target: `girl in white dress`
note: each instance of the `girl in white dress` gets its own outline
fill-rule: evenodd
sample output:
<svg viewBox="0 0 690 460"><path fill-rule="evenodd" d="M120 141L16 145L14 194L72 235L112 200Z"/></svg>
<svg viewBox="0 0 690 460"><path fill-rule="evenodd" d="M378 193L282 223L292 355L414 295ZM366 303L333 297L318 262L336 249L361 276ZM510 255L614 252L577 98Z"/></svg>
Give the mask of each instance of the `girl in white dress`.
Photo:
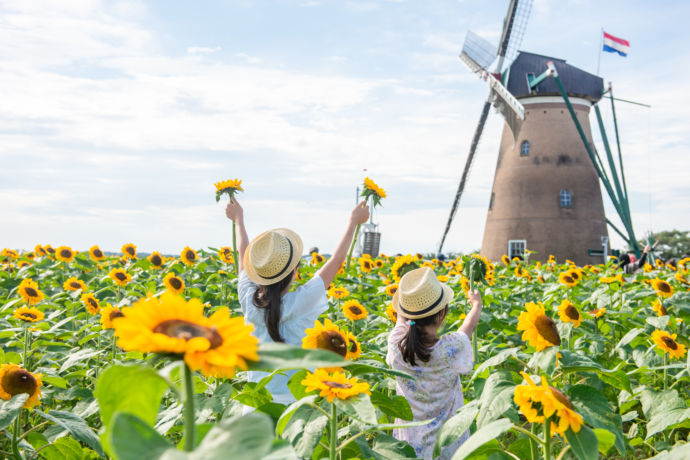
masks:
<svg viewBox="0 0 690 460"><path fill-rule="evenodd" d="M469 338L477 325L482 307L481 298L477 290L467 293L472 308L459 330L439 337L437 333L445 318L453 293L452 289L439 281L432 269L424 267L405 273L393 298L393 305L397 312L397 323L388 338L387 363L394 369L402 371L414 376L414 380L396 377L397 394L406 397L411 407L415 421L432 420L429 424L417 427L393 430L397 439L406 441L415 449L417 456L431 460L438 430L445 421L464 405L463 393L459 375L469 373L473 368L473 355ZM466 433L456 441L442 450L439 458L450 459L459 446L468 438L470 433ZM406 423L398 419L395 423Z"/></svg>
<svg viewBox="0 0 690 460"><path fill-rule="evenodd" d="M328 307L326 292L345 259L357 225L366 222L369 216L369 208L363 201L353 209L346 229L333 255L309 281L291 293L290 286L296 275L302 256L303 246L301 238L292 230L281 228L266 231L250 242L245 227L243 209L234 197L226 207L226 216L235 222L238 230L239 275L238 284L238 297L246 322L254 325L254 335L262 342L281 342L300 346L306 328L313 327L315 321ZM274 403L289 404L295 400L286 385L293 372L275 375L265 388L272 394ZM257 382L269 374L264 372L249 372L248 378L249 382Z"/></svg>

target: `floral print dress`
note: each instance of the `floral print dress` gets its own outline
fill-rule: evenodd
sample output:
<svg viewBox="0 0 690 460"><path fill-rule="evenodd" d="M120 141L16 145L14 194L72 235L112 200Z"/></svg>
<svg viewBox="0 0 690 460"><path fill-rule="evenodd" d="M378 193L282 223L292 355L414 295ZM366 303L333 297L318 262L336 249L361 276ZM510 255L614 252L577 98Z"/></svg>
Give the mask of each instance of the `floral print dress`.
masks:
<svg viewBox="0 0 690 460"><path fill-rule="evenodd" d="M433 449L438 431L445 421L465 404L459 375L469 373L473 368L473 356L470 340L464 332L458 331L441 336L438 342L433 346L430 360L426 363L416 359L417 365L413 366L403 360L398 345L409 329L409 322L399 315L397 322L388 339L387 362L393 369L405 372L415 377L414 380L396 377L397 394L406 397L411 407L415 421L432 419L431 423L423 426L394 430L393 434L396 439L408 442L415 450L417 455L425 459L432 459ZM450 459L454 453L469 436L469 432L465 432L457 441L443 449L439 458ZM395 423L406 423L402 419Z"/></svg>

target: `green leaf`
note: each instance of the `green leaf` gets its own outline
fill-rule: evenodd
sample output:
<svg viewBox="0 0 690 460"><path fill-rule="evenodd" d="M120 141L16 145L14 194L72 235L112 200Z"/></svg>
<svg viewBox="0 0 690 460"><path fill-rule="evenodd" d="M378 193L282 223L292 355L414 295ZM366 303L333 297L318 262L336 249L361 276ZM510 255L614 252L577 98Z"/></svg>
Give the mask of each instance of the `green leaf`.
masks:
<svg viewBox="0 0 690 460"><path fill-rule="evenodd" d="M102 438L104 451L109 452L109 435L111 428L112 416L118 411L135 415L151 426L155 422L162 397L168 386L165 380L153 369L142 365L128 366L115 365L105 370L98 379L94 394L98 401L102 423L107 428Z"/></svg>
<svg viewBox="0 0 690 460"><path fill-rule="evenodd" d="M479 410L479 402L475 400L469 403L461 408L441 426L436 439L436 443L434 447L434 457L440 455L441 449L446 446L451 444L461 436L469 429Z"/></svg>
<svg viewBox="0 0 690 460"><path fill-rule="evenodd" d="M599 377L603 382L612 386L620 390L626 390L629 394L633 392L628 375L624 371L620 370L612 371L605 370L599 371L597 373Z"/></svg>
<svg viewBox="0 0 690 460"><path fill-rule="evenodd" d="M690 443L689 443L678 446L675 447L669 451L663 452L647 460L672 460L685 459L690 458Z"/></svg>
<svg viewBox="0 0 690 460"><path fill-rule="evenodd" d="M20 412L29 396L30 395L24 393L13 396L10 400L0 402L0 430L3 430L7 427L12 424L16 417Z"/></svg>
<svg viewBox="0 0 690 460"><path fill-rule="evenodd" d="M685 401L679 396L677 391L669 389L661 392L656 393L650 390L643 391L640 398L645 415L649 420L647 424L647 439L673 425L683 422L690 417L690 408L687 408Z"/></svg>
<svg viewBox="0 0 690 460"><path fill-rule="evenodd" d="M486 443L501 436L505 432L509 430L513 427L513 423L508 418L503 418L492 422L481 428L471 435L469 439L463 443L453 456L451 460L462 460L469 456L474 451Z"/></svg>
<svg viewBox="0 0 690 460"><path fill-rule="evenodd" d="M377 365L369 364L365 361L359 360L357 362L350 365L347 368L351 375L355 376L367 374L385 374L397 377L400 377L408 379L414 379L413 376L404 372Z"/></svg>
<svg viewBox="0 0 690 460"><path fill-rule="evenodd" d="M223 420L210 430L196 450L190 455L190 459L199 460L223 460L227 459L260 460L270 451L274 438L272 420L265 414L254 412L243 416L238 416Z"/></svg>
<svg viewBox="0 0 690 460"><path fill-rule="evenodd" d="M256 408L260 407L272 401L272 395L267 389L259 385L255 382L247 382L244 387L241 393L237 395L235 399L244 405Z"/></svg>
<svg viewBox="0 0 690 460"><path fill-rule="evenodd" d="M104 353L104 350L82 349L75 352L71 352L67 354L67 358L64 362L60 368L59 372L62 373L66 370L75 365L81 362L89 359L97 355Z"/></svg>
<svg viewBox="0 0 690 460"><path fill-rule="evenodd" d="M264 456L262 460L299 460L299 458L295 452L291 444L283 439L278 439L274 440L269 453Z"/></svg>
<svg viewBox="0 0 690 460"><path fill-rule="evenodd" d="M644 332L644 328L633 328L626 333L615 347L616 349L621 348L633 341L638 335Z"/></svg>
<svg viewBox="0 0 690 460"><path fill-rule="evenodd" d="M376 425L377 423L376 411L369 396L365 394L360 394L355 397L352 397L345 400L336 399L334 402L338 407L340 409L351 417L368 425Z"/></svg>
<svg viewBox="0 0 690 460"><path fill-rule="evenodd" d="M565 433L567 440L571 447L572 452L576 455L579 460L596 460L599 458L598 447L598 439L594 431L585 425L582 425L580 430L576 433L569 429Z"/></svg>
<svg viewBox="0 0 690 460"><path fill-rule="evenodd" d="M491 374L485 383L480 400L480 410L477 419L477 427L480 428L492 421L500 417L508 408L512 407L513 401L513 394L516 386L513 381L510 372L504 371L499 371Z"/></svg>
<svg viewBox="0 0 690 460"><path fill-rule="evenodd" d="M166 460L183 459L187 456L173 446L146 422L135 415L117 411L112 418L112 428L109 434L109 442L113 455L118 460L139 460L143 458L152 459L157 459L165 456Z"/></svg>
<svg viewBox="0 0 690 460"><path fill-rule="evenodd" d="M39 410L34 410L34 412L45 419L55 423L71 433L72 437L76 440L82 442L102 456L105 455L98 437L81 417L69 412L57 411L52 411L45 413Z"/></svg>
<svg viewBox="0 0 690 460"><path fill-rule="evenodd" d="M64 389L68 388L69 384L69 382L61 377L57 376L52 376L46 375L42 377L42 381L51 385L52 386Z"/></svg>
<svg viewBox="0 0 690 460"><path fill-rule="evenodd" d="M365 437L361 436L354 441L359 448L364 458L372 458L376 460L390 460L413 459L418 458L413 448L406 442L398 440L387 434L377 434L371 447L369 445Z"/></svg>
<svg viewBox="0 0 690 460"><path fill-rule="evenodd" d="M259 356L260 360L257 362L249 362L249 370L272 371L278 369L286 370L297 369L308 369L322 367L342 367L350 365L353 362L344 360L342 356L327 350L315 349L306 349L296 346L279 343L262 343L259 347Z"/></svg>
<svg viewBox="0 0 690 460"><path fill-rule="evenodd" d="M385 414L396 418L409 421L413 420L413 414L409 404L405 397L397 395L390 397L380 391L373 390L370 397L372 403Z"/></svg>
<svg viewBox="0 0 690 460"><path fill-rule="evenodd" d="M492 366L496 366L504 362L512 356L516 356L520 348L518 347L513 347L511 348L505 349L490 358L486 360L476 368L471 380L473 380L485 370Z"/></svg>
<svg viewBox="0 0 690 460"><path fill-rule="evenodd" d="M568 389L568 395L577 413L581 415L586 422L593 427L607 430L615 435L615 446L621 455L625 455L626 449L626 438L622 431L622 420L620 415L616 411L611 408L607 399L600 391L593 387L586 385L574 385Z"/></svg>
<svg viewBox="0 0 690 460"><path fill-rule="evenodd" d="M41 455L47 460L81 460L87 458L81 445L73 439L68 437L63 437L58 439L51 445L41 450Z"/></svg>
<svg viewBox="0 0 690 460"><path fill-rule="evenodd" d="M600 428L596 428L593 430L599 442L598 447L599 452L605 455L614 445L616 440L616 436L608 430Z"/></svg>
<svg viewBox="0 0 690 460"><path fill-rule="evenodd" d="M557 359L558 347L553 346L543 350L535 353L531 361L531 363L535 364L547 374L552 375L555 368Z"/></svg>
<svg viewBox="0 0 690 460"><path fill-rule="evenodd" d="M299 407L303 405L312 405L319 396L315 394L315 395L306 396L294 402L287 407L279 419L276 425L276 432L278 435L282 435L284 430L290 419L294 414Z"/></svg>
<svg viewBox="0 0 690 460"><path fill-rule="evenodd" d="M289 390L295 398L296 400L300 400L302 398L307 395L306 388L301 382L305 378L307 374L307 370L301 370L293 374L288 381L287 385Z"/></svg>
<svg viewBox="0 0 690 460"><path fill-rule="evenodd" d="M322 436L329 419L323 412L314 407L307 405L300 405L290 418L282 432L281 437L289 441L292 445L297 455L301 457L310 456Z"/></svg>

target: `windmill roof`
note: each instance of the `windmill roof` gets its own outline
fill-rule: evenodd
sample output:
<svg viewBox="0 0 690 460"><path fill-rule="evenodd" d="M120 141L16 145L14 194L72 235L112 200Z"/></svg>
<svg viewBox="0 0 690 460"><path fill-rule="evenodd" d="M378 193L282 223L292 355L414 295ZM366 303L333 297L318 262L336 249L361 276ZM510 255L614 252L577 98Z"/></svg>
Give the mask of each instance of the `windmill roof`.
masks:
<svg viewBox="0 0 690 460"><path fill-rule="evenodd" d="M518 56L509 67L507 89L517 98L521 98L533 96L560 96L560 92L554 78L547 78L530 91L527 81L527 74L532 74L536 77L543 73L547 68L546 62L552 61L567 92L569 97L578 97L586 99L594 103L601 99L603 90L603 79L569 64L565 60L528 52L520 51Z"/></svg>

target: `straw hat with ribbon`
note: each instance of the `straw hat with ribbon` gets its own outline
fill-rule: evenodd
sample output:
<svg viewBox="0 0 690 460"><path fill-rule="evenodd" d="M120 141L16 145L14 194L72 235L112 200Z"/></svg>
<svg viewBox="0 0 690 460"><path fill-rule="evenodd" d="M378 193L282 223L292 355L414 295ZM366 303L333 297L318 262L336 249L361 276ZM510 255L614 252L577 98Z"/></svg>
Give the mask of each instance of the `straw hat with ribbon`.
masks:
<svg viewBox="0 0 690 460"><path fill-rule="evenodd" d="M398 288L393 298L393 305L397 312L402 316L409 319L417 319L427 317L433 315L444 308L452 299L454 295L453 290L448 286L439 281L434 271L427 266L407 272L401 279Z"/></svg>
<svg viewBox="0 0 690 460"><path fill-rule="evenodd" d="M277 283L290 275L299 263L302 255L303 245L301 238L293 231L283 228L279 228L264 232L251 241L244 254L244 268L250 280L260 285L269 285Z"/></svg>

